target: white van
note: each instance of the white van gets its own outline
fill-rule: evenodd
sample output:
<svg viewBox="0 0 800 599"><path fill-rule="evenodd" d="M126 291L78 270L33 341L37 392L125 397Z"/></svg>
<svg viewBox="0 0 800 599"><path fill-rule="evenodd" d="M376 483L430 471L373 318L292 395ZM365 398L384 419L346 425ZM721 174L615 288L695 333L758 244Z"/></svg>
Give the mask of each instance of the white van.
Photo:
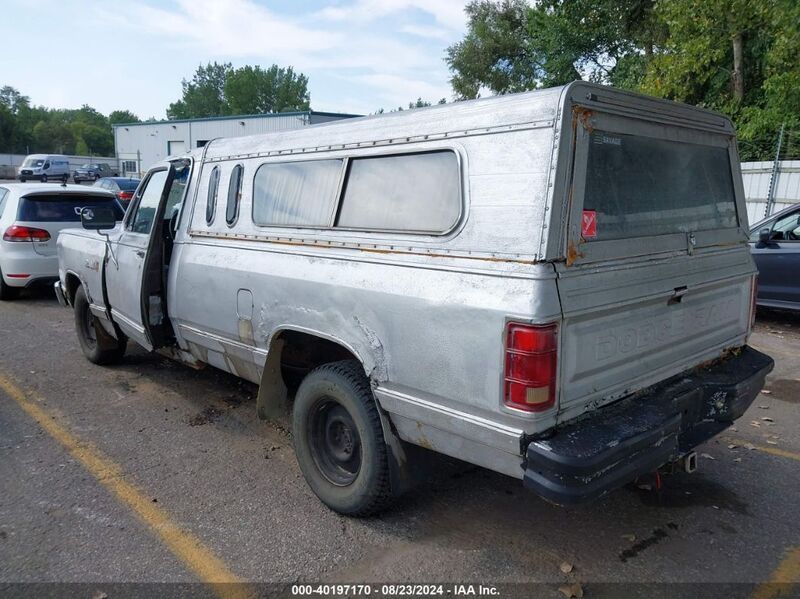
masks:
<svg viewBox="0 0 800 599"><path fill-rule="evenodd" d="M39 180L44 183L51 179L58 179L64 182L68 181L70 175L69 162L68 158L63 155L33 154L26 157L19 169L18 174L18 178L21 182L25 182L29 179L34 180Z"/></svg>

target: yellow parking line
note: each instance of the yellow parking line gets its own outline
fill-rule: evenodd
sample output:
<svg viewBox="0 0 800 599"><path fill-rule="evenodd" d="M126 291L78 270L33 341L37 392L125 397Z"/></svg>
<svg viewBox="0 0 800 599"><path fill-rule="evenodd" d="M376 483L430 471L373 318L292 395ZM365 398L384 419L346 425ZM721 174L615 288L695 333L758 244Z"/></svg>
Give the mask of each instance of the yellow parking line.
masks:
<svg viewBox="0 0 800 599"><path fill-rule="evenodd" d="M773 599L779 597L784 597L791 596L794 587L800 580L800 547L795 547L788 550L783 559L774 571L768 581L757 586L751 596L751 599Z"/></svg>
<svg viewBox="0 0 800 599"><path fill-rule="evenodd" d="M243 584L232 584L241 582L214 553L192 534L182 529L162 510L132 484L126 481L120 467L87 442L79 440L57 422L52 415L32 401L25 392L8 377L0 373L0 388L12 399L52 437L56 440L104 486L114 494L121 502L129 507L200 580L213 586L218 595L227 599L251 597L252 593Z"/></svg>
<svg viewBox="0 0 800 599"><path fill-rule="evenodd" d="M734 438L727 438L726 436L725 440L742 446L747 445L752 445L755 450L765 453L798 461L800 461L800 453L798 453L786 450L773 446L764 446L758 445L746 440Z"/></svg>

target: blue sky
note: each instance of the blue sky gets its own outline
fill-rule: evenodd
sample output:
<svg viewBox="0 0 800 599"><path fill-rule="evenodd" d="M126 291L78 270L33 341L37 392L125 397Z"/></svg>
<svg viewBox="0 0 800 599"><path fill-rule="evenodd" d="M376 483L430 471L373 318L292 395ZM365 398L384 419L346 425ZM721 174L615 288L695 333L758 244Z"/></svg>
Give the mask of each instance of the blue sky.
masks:
<svg viewBox="0 0 800 599"><path fill-rule="evenodd" d="M152 1L4 0L0 85L11 85L30 97L34 104L69 109L86 103L106 114L115 109L129 109L141 117L164 118L167 105L181 96L180 79L190 78L197 66L208 61L231 62L236 66L250 64L292 66L309 76L313 110L368 113L383 107L388 109L422 97L434 102L443 97L451 98L448 70L443 60L445 48L462 37L465 29L464 1L438 0L341 0L328 2L304 0L192 0Z"/></svg>

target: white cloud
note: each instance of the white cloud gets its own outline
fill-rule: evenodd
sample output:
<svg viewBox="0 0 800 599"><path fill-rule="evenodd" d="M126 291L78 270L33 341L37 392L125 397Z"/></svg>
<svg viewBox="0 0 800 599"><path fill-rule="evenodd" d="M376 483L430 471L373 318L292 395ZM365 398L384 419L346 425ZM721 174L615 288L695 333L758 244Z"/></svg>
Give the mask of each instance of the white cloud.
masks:
<svg viewBox="0 0 800 599"><path fill-rule="evenodd" d="M105 10L102 19L130 29L140 44L147 44L149 40L196 56L196 62L238 60L250 63L291 65L310 76L313 97L318 97L314 91L315 73L324 73L342 82L349 81L376 91L366 102L376 101L388 106L403 104L420 96L431 101L450 95L447 69L443 59L445 45L460 38L465 23L464 2L455 0L353 0L348 3L324 8L312 14L287 15L267 8L253 0L177 0L177 8L155 7L136 3L119 5Z"/></svg>
<svg viewBox="0 0 800 599"><path fill-rule="evenodd" d="M415 9L430 14L440 24L452 30L463 30L466 20L464 12L465 2L461 0L358 0L348 5L328 7L318 12L317 16L325 19L339 21L369 22L384 17L411 9Z"/></svg>
<svg viewBox="0 0 800 599"><path fill-rule="evenodd" d="M223 3L212 0L179 0L178 11L134 4L130 8L134 23L146 32L164 34L176 39L183 39L219 55L235 57L266 56L277 56L281 58L301 57L309 53L324 51L341 45L345 41L340 34L322 29L312 29L301 23L276 14L250 0L229 0Z"/></svg>

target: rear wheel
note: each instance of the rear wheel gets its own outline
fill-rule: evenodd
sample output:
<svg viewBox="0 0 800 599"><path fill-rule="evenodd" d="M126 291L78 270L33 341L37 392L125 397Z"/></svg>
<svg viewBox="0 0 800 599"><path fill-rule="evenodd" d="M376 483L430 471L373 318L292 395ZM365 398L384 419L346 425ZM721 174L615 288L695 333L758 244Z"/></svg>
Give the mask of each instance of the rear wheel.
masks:
<svg viewBox="0 0 800 599"><path fill-rule="evenodd" d="M21 183L25 183L26 181L27 180L23 177L20 177L20 181Z"/></svg>
<svg viewBox="0 0 800 599"><path fill-rule="evenodd" d="M295 450L300 468L308 484L321 501L335 511L346 515L365 516L376 513L386 507L391 499L388 456L377 406L367 378L358 362L349 360L319 366L305 377L296 394L293 411L293 431Z"/></svg>
<svg viewBox="0 0 800 599"><path fill-rule="evenodd" d="M107 333L100 322L92 313L83 287L81 285L76 291L74 303L74 313L76 330L81 349L88 360L94 363L103 365L115 363L121 360L126 350L127 339L119 332L120 339L116 339Z"/></svg>
<svg viewBox="0 0 800 599"><path fill-rule="evenodd" d="M2 271L0 271L0 301L7 301L15 299L19 293L19 289L15 287L8 286L5 282L2 275Z"/></svg>

